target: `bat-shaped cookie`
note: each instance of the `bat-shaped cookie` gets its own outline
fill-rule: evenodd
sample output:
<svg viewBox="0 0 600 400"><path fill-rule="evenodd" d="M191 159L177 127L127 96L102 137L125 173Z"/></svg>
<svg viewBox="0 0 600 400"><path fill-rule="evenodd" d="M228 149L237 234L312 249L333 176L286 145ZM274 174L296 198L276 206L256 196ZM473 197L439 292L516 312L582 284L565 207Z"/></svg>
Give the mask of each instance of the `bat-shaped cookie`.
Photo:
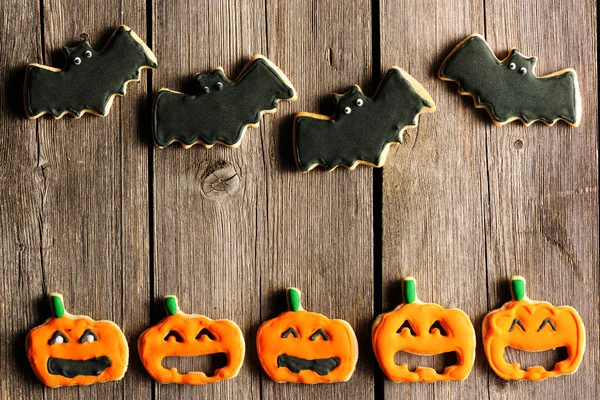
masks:
<svg viewBox="0 0 600 400"><path fill-rule="evenodd" d="M163 148L174 142L180 142L185 149L200 143L208 149L217 143L232 147L238 147L248 126L257 127L262 113L275 113L278 100L296 100L297 96L294 88L282 71L268 59L261 55L255 55L248 63L234 82L229 80L220 67L209 74L197 74L195 78L197 85L197 92L193 94L186 94L163 88L155 96L153 110L153 134L156 147Z"/></svg>
<svg viewBox="0 0 600 400"><path fill-rule="evenodd" d="M60 69L38 64L31 64L27 66L24 91L25 109L28 118L34 119L48 112L57 120L68 113L79 119L86 112L105 117L110 109L115 95L125 95L128 81L140 81L140 70L147 68L156 68L157 64L155 56L142 40L127 26L121 25L115 31L104 48L96 52L91 46L86 34L81 35L82 42L74 48L65 47L64 51L67 59L66 66Z"/></svg>
<svg viewBox="0 0 600 400"><path fill-rule="evenodd" d="M391 144L398 144L402 142L404 129L414 127L418 124L418 116L423 112L435 112L435 102L422 86L406 72L394 66L385 75L373 97L369 98L363 94L359 86L355 85L349 92L341 95L335 94L336 111L334 117L306 112L297 113L294 122L294 142L296 161L299 169L304 173L320 165L331 171L340 165L353 170L359 163L379 168L384 164Z"/></svg>
<svg viewBox="0 0 600 400"><path fill-rule="evenodd" d="M545 76L538 77L533 73L537 58L524 56L513 47L506 58L502 60L497 59L493 52L481 35L474 34L461 41L446 58L438 73L440 79L459 83L459 94L473 96L475 107L486 109L495 125L499 126L518 119L528 126L536 121L541 121L550 126L560 119L575 127L579 126L582 111L581 100L576 72L572 68L563 69Z"/></svg>

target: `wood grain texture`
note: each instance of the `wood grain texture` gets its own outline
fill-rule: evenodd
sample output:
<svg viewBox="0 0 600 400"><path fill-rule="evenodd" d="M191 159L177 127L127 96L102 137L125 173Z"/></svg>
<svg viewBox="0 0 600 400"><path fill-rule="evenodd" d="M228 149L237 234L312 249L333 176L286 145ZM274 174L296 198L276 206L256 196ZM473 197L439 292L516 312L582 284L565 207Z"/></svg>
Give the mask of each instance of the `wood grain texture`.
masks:
<svg viewBox="0 0 600 400"><path fill-rule="evenodd" d="M29 171L35 175L35 190L26 201L16 201L12 206L16 215L25 214L37 224L36 267L30 266L33 274L24 273L21 279L32 280L25 291L31 295L33 305L39 306L30 313L23 313L19 306L11 307L12 319L25 318L27 331L51 316L45 295L52 290L64 294L67 310L75 314L84 314L96 319L109 319L120 325L132 343L149 320L149 288L147 143L142 139L139 120L144 118L145 84L131 83L126 97L116 99L109 115L105 118L88 115L79 120L68 117L56 121L46 116L34 121L26 121L21 113L19 124L34 132L38 129L37 142L29 142L25 136L13 136L30 149L30 154L23 154L23 166L34 163ZM39 51L12 57L24 69L27 62L38 62L59 67L64 66L64 57L60 50L66 44L72 45L78 42L80 33L88 32L96 48L101 48L119 23L126 23L142 37L145 37L145 2L115 2L74 7L70 1L46 1L41 3L43 24L40 25L40 15L26 27L15 27L10 30L21 35L35 33L35 37L18 39L11 46L28 39ZM123 380L76 389L68 388L44 390L46 398L146 398L151 396L151 385L137 359L136 351L131 351L131 367ZM26 266L28 242L23 239L16 239L20 256ZM33 201L37 208L20 207ZM36 392L43 386L35 381ZM11 229L23 230L15 223ZM24 353L24 341L21 349L17 354ZM34 375L27 369L28 376Z"/></svg>
<svg viewBox="0 0 600 400"><path fill-rule="evenodd" d="M260 129L248 128L239 148L233 149L218 145L210 149L197 145L185 151L176 143L164 149L154 151L154 288L157 301L167 294L177 295L182 311L206 315L214 319L230 318L240 326L246 341L246 357L241 371L235 379L198 387L156 384L156 398L164 399L183 398L260 398L259 368L253 339L260 320L260 271L263 255L259 252L262 247L266 214L266 186L263 163L262 124L274 116L268 115L262 118ZM164 87L189 93L197 90L192 77L199 72L207 73L222 65L229 78L235 78L254 53L265 53L265 7L262 1L207 1L179 1L175 7L169 2L154 2L153 48L159 61L164 60L162 68L153 81L154 89ZM213 184L213 170L226 172L233 168L239 179L237 192L225 193L220 197L206 189ZM154 315L155 321L166 315L158 302ZM194 367L193 360L180 361L180 369Z"/></svg>
<svg viewBox="0 0 600 400"><path fill-rule="evenodd" d="M499 129L488 125L487 138L490 197L489 227L487 231L489 308L493 310L509 299L508 280L514 274L523 275L528 281L528 292L531 299L548 301L556 305L570 305L579 311L586 327L587 351L577 374L548 380L543 383L520 382L503 383L490 374L490 399L508 399L518 397L522 399L589 399L598 398L598 329L599 323L598 298L598 142L596 9L594 3L565 0L543 3L532 1L502 1L486 1L486 38L498 56L504 57L510 47L517 47L524 55L539 57L535 73L542 75L571 66L578 72L584 108L581 127L574 129L563 123L550 128L538 123L527 128L515 122ZM552 355L541 353L515 355L513 361L531 365L536 361L547 361Z"/></svg>
<svg viewBox="0 0 600 400"><path fill-rule="evenodd" d="M332 172L319 168L305 174L298 172L294 163L292 147L292 128L293 114L298 111L318 112L331 115L333 111L332 92L344 93L357 83L370 93L372 60L371 41L371 5L369 1L321 2L291 0L267 2L268 55L288 73L299 94L299 101L281 105L281 118L268 120L263 152L267 188L265 230L259 251L262 257L261 282L261 320L265 321L286 310L285 289L291 285L303 291L303 303L307 310L348 321L357 333L359 344L359 359L357 368L350 382L327 385L276 384L263 375L262 392L264 399L303 399L326 398L373 399L373 359L370 347L370 322L373 311L373 267L372 170L366 166L350 171L341 168Z"/></svg>
<svg viewBox="0 0 600 400"><path fill-rule="evenodd" d="M485 119L475 116L468 103L458 96L455 88L437 79L437 70L444 57L459 40L473 32L483 30L483 2L476 0L467 2L425 1L406 0L381 2L381 45L382 73L393 64L405 69L430 92L437 106L437 112L422 115L417 129L407 130L408 136L404 144L392 150L383 171L383 250L382 255L383 311L388 312L402 302L401 279L413 275L417 281L417 294L422 301L436 303L448 308L460 308L472 319L479 338L481 321L486 311L485 215L487 199L487 178L485 164ZM384 399L410 398L487 398L487 368L484 353L478 352L473 370L466 381L432 384L397 384L384 377ZM402 353L399 361L408 363L411 368L421 365L443 370L443 366L452 364L453 360L442 357L423 357ZM408 25L411 29L397 29Z"/></svg>

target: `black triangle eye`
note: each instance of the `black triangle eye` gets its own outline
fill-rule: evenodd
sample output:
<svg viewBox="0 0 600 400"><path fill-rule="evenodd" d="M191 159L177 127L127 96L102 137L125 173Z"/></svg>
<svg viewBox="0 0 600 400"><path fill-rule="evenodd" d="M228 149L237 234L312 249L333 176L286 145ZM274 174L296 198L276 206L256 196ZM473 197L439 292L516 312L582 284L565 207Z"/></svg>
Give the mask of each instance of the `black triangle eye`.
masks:
<svg viewBox="0 0 600 400"><path fill-rule="evenodd" d="M53 334L48 343L51 345L56 344L70 343L69 342L69 340L67 336L62 332L57 330Z"/></svg>
<svg viewBox="0 0 600 400"><path fill-rule="evenodd" d="M170 338L174 338L175 341L180 343L184 341L183 338L179 332L172 330L165 336L164 340L169 342Z"/></svg>
<svg viewBox="0 0 600 400"><path fill-rule="evenodd" d="M85 342L91 343L95 341L98 341L98 337L96 333L91 329L86 329L82 335L79 340L79 343L87 343Z"/></svg>
<svg viewBox="0 0 600 400"><path fill-rule="evenodd" d="M432 334L434 330L434 329L438 329L438 330L442 336L447 336L447 333L445 329L439 320L436 320L431 326L429 330L429 333Z"/></svg>
<svg viewBox="0 0 600 400"><path fill-rule="evenodd" d="M546 325L550 325L550 326L554 332L555 331L557 330L555 325L549 318L545 318L542 323L538 329L537 332L540 332Z"/></svg>
<svg viewBox="0 0 600 400"><path fill-rule="evenodd" d="M282 338L286 338L291 334L295 337L293 338L298 338L299 336L299 335L296 330L292 327L291 327L284 331L281 336Z"/></svg>
<svg viewBox="0 0 600 400"><path fill-rule="evenodd" d="M408 320L405 320L398 330L397 329L397 333L402 333L403 329L406 328L409 330L411 336L417 336L414 330L414 329Z"/></svg>
<svg viewBox="0 0 600 400"><path fill-rule="evenodd" d="M316 340L320 335L324 341L328 341L330 338L325 331L321 328L319 328L310 336L310 340L312 341Z"/></svg>
<svg viewBox="0 0 600 400"><path fill-rule="evenodd" d="M201 339L202 336L206 336L211 340L215 340L215 336L206 328L204 328L197 334L196 339L197 340Z"/></svg>
<svg viewBox="0 0 600 400"><path fill-rule="evenodd" d="M512 323L509 329L509 332L511 332L514 330L515 326L519 326L522 331L525 332L525 329L521 321L517 318L515 318Z"/></svg>

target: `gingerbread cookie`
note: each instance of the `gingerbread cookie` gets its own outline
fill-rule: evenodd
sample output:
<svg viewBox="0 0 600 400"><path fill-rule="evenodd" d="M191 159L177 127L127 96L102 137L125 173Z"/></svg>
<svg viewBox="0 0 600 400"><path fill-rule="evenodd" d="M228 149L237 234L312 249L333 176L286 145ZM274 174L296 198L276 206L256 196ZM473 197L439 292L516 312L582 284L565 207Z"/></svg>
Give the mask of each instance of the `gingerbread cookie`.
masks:
<svg viewBox="0 0 600 400"><path fill-rule="evenodd" d="M498 376L506 380L541 380L564 374L573 374L579 366L585 350L585 331L583 323L576 310L567 306L554 306L548 302L532 301L525 294L525 278L518 276L512 276L511 283L512 301L505 303L502 307L487 314L483 322L482 330L483 342L486 356L491 367ZM509 364L504 356L504 352L507 347L528 351L541 351L552 350L559 347L566 347L568 354L567 359L556 363L553 370L548 371L543 366L536 366L530 367L526 370L521 369L519 364Z"/></svg>
<svg viewBox="0 0 600 400"><path fill-rule="evenodd" d="M393 311L379 315L374 322L372 328L372 344L379 365L388 378L396 382L430 382L456 380L463 380L467 378L473 366L475 358L475 333L472 323L466 314L458 309L447 309L437 304L420 302L416 295L416 286L414 278L410 277L403 280L404 302ZM415 371L410 371L406 363L398 365L395 361L396 352L404 352L422 355L434 355L451 352L455 352L458 362L454 365L446 367L443 373L439 374L432 368L418 366Z"/></svg>
<svg viewBox="0 0 600 400"><path fill-rule="evenodd" d="M65 47L64 51L67 59L66 66L60 69L38 64L27 65L24 93L26 115L31 120L49 112L56 120L69 113L78 119L87 112L100 116L107 116L116 95L125 95L127 83L140 80L140 70L147 68L157 68L156 58L152 52L140 38L127 26L121 25L115 31L104 48L96 52L91 46L87 34L81 34L81 43L73 48Z"/></svg>
<svg viewBox="0 0 600 400"><path fill-rule="evenodd" d="M264 370L271 379L277 382L290 382L310 384L340 382L349 380L355 368L358 356L358 348L356 336L352 328L345 320L332 320L321 314L305 311L301 306L300 298L301 294L297 288L287 288L289 311L263 323L260 327L257 334L257 347L259 360Z"/></svg>
<svg viewBox="0 0 600 400"><path fill-rule="evenodd" d="M176 296L164 296L164 303L168 316L152 327L143 332L138 341L138 350L143 364L148 373L158 382L197 385L216 382L236 377L243 363L245 351L244 339L240 329L235 322L228 320L213 320L202 315L186 314L179 309ZM212 376L208 376L203 372L197 372L179 373L176 368L166 369L162 364L163 359L167 357L190 357L214 354L223 353L227 356L227 364L223 367L216 370Z"/></svg>
<svg viewBox="0 0 600 400"><path fill-rule="evenodd" d="M328 116L306 112L297 113L294 122L294 144L297 166L304 173L320 165L331 171L340 165L353 170L359 163L379 168L384 164L391 145L402 143L404 130L410 127L416 127L420 113L435 111L435 102L422 86L406 72L394 66L386 74L372 98L365 96L357 84L346 94L333 94L336 110L335 115Z"/></svg>
<svg viewBox="0 0 600 400"><path fill-rule="evenodd" d="M52 292L49 297L52 309L53 316L43 324L33 329L28 333L26 341L26 350L29 362L38 378L47 386L53 387L79 385L84 385L121 379L127 370L128 362L128 347L126 339L121 330L116 324L110 321L95 321L86 316L78 316L69 314L64 308L62 295Z"/></svg>
<svg viewBox="0 0 600 400"><path fill-rule="evenodd" d="M545 76L538 77L533 73L537 58L524 56L515 48L511 49L507 57L502 60L497 59L493 52L481 35L474 34L461 41L445 59L438 73L439 78L446 81L453 81L459 84L459 94L470 95L474 100L475 107L486 109L494 124L499 126L518 119L527 126L536 121L541 121L550 126L561 119L576 128L580 124L582 108L577 75L572 68L563 69Z"/></svg>
<svg viewBox="0 0 600 400"><path fill-rule="evenodd" d="M234 81L228 80L221 67L209 74L196 74L197 89L196 93L186 94L163 88L155 96L153 110L153 135L156 146L162 148L179 141L185 149L199 143L208 148L218 143L231 147L238 147L248 126L257 127L263 113L274 113L279 100L295 101L297 96L294 88L283 72L273 63L262 55L255 55L248 63Z"/></svg>

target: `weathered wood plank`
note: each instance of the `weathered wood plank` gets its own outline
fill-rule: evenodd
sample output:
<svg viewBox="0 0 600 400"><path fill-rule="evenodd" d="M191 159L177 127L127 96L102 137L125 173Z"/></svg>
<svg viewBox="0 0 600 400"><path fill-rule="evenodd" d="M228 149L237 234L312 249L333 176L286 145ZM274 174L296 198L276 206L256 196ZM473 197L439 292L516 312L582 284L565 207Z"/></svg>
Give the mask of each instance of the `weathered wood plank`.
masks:
<svg viewBox="0 0 600 400"><path fill-rule="evenodd" d="M268 55L287 72L299 95L298 102L281 104L279 117L268 120L263 144L267 211L262 222L258 252L261 261L261 322L271 318L286 310L285 287L294 286L302 290L304 307L308 310L347 320L357 332L359 343L359 357L357 369L349 382L327 385L276 384L262 374L262 394L265 399L303 399L326 398L363 399L373 398L373 358L370 346L370 324L373 312L373 254L372 169L362 166L351 172L343 168L329 173L320 168L303 175L295 169L292 147L292 122L295 111L312 111L331 115L333 111L331 96L333 92L344 93L356 82L369 92L372 63L371 32L371 5L369 1L319 2L295 1L267 1Z"/></svg>
<svg viewBox="0 0 600 400"><path fill-rule="evenodd" d="M266 206L266 190L260 129L249 128L239 148L233 149L218 145L208 150L199 145L186 150L175 144L161 150L154 150L154 284L156 300L167 294L177 294L182 309L189 313L203 314L215 319L225 318L233 320L241 327L246 341L246 358L241 371L235 379L199 387L156 384L156 397L164 399L181 398L235 398L258 399L260 395L259 369L254 346L254 337L260 318L259 275L262 255L257 252L261 245ZM176 6L168 2L154 1L153 42L157 57L163 66L153 82L155 91L162 87L189 92L196 90L192 76L199 72L210 72L218 66L223 66L227 75L234 79L253 54L265 52L265 10L263 1L179 1ZM226 163L239 178L237 190L219 193L209 191L211 177L206 172ZM179 362L179 368L209 367L191 360ZM163 307L157 304L154 320L164 317ZM274 118L266 115L262 121Z"/></svg>
<svg viewBox="0 0 600 400"><path fill-rule="evenodd" d="M0 40L0 92L0 185L2 189L0 194L0 270L2 289L0 293L0 370L3 376L0 391L0 398L40 398L43 394L43 387L35 377L29 365L25 352L25 338L28 331L33 325L43 322L44 316L40 314L40 295L44 291L40 222L44 194L43 171L38 162L38 139L36 125L25 118L23 107L23 87L25 64L41 55L39 5L38 1L8 1L0 3L0 14L2 18L2 36ZM29 9L29 13L23 13L22 9Z"/></svg>
<svg viewBox="0 0 600 400"><path fill-rule="evenodd" d="M489 270L489 308L496 308L509 298L507 279L515 273L528 278L528 293L532 299L548 301L556 305L571 305L580 312L587 329L587 350L579 371L573 375L549 380L542 383L502 383L491 373L490 380L490 398L553 399L573 398L582 399L598 398L598 331L599 323L598 298L598 107L596 11L594 2L580 2L569 0L549 2L503 0L486 2L487 40L498 56L504 57L510 47L518 47L523 54L538 57L536 72L539 76L567 67L574 67L578 73L584 105L582 123L578 129L561 122L552 127L537 123L527 128L516 122L500 128L489 126L487 134L490 186L490 223L487 235ZM542 353L511 354L513 361L533 366L538 362L556 361L555 356Z"/></svg>
<svg viewBox="0 0 600 400"><path fill-rule="evenodd" d="M147 398L151 396L151 385L138 361L135 344L138 335L149 322L148 191L148 148L141 129L147 97L146 84L130 83L125 98L116 98L110 114L105 118L87 115L79 120L68 117L56 121L46 115L30 125L39 127L38 163L40 171L39 193L41 200L39 223L44 287L40 286L36 295L38 299L49 290L63 293L67 307L72 313L88 315L95 319L110 319L122 327L129 341L131 365L123 381L74 389L64 388L46 391L47 398L134 398ZM39 62L61 67L65 62L60 50L66 44L77 44L81 32L88 32L95 48L102 48L118 24L126 23L144 39L146 27L145 1L136 1L86 4L86 7L75 7L70 1L44 1L43 15L44 59ZM32 315L29 327L40 321L41 315Z"/></svg>
<svg viewBox="0 0 600 400"><path fill-rule="evenodd" d="M382 258L383 312L390 311L402 301L401 278L408 276L416 277L419 297L422 301L436 303L448 308L460 308L471 318L479 338L481 321L487 309L484 215L487 204L487 180L485 162L485 121L474 113L469 102L455 94L457 88L437 79L437 71L445 56L458 41L473 32L484 30L482 1L385 1L381 3L381 65L383 74L393 64L405 69L426 88L436 102L437 112L422 115L417 129L409 129L404 145L392 149L383 170L383 253ZM478 351L472 372L464 382L450 382L433 384L397 384L384 377L384 397L388 399L409 398L487 398L487 370L484 353ZM454 361L446 357L423 357L402 353L397 362L407 362L411 369L419 365L433 367L439 371Z"/></svg>

